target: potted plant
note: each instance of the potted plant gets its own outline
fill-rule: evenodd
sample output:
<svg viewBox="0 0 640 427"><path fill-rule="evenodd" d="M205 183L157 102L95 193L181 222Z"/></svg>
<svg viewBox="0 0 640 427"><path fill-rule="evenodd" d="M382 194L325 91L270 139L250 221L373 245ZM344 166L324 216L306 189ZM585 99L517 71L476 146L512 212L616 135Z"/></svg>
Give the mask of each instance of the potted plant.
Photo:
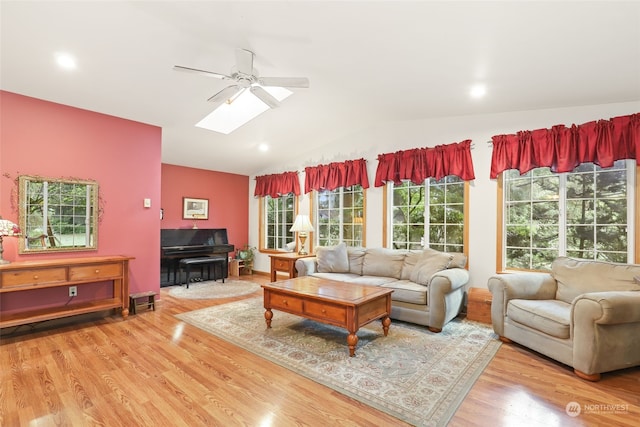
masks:
<svg viewBox="0 0 640 427"><path fill-rule="evenodd" d="M240 260L244 262L244 269L250 274L252 274L253 267L253 263L255 252L255 248L248 245L250 244L245 244L243 248L237 251L236 257Z"/></svg>

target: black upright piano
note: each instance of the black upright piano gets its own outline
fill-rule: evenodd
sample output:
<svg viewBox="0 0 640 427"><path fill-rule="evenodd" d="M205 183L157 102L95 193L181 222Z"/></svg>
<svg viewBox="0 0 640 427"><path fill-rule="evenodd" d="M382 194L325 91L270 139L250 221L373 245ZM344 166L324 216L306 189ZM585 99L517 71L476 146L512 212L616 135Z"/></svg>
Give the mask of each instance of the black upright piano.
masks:
<svg viewBox="0 0 640 427"><path fill-rule="evenodd" d="M223 276L228 278L228 254L234 252L234 246L228 243L227 231L224 227L219 229L161 229L161 270L165 270L166 268L166 281L161 279L161 285L171 285L177 282L174 277L180 272L178 267L180 259L207 256L219 256L225 259ZM170 281L172 271L174 279ZM161 276L164 276L161 271Z"/></svg>

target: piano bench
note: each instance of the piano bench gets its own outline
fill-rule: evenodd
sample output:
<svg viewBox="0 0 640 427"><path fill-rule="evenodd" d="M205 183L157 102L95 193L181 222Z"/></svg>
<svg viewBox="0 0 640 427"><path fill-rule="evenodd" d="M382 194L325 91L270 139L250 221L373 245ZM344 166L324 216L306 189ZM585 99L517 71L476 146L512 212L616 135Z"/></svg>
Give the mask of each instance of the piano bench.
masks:
<svg viewBox="0 0 640 427"><path fill-rule="evenodd" d="M152 308L153 311L155 311L155 296L158 294L154 291L147 291L138 293L130 294L129 298L130 302L130 308L131 314L136 314L137 308L140 307ZM137 300L145 297L147 298L145 302L138 303Z"/></svg>
<svg viewBox="0 0 640 427"><path fill-rule="evenodd" d="M196 258L184 258L180 260L180 272L184 268L186 272L186 284L187 290L189 286L192 266L198 266L202 267L207 266L208 276L209 281L211 279L210 268L212 264L214 267L214 282L218 278L216 274L219 266L220 266L220 278L222 278L222 282L223 284L225 279L224 266L227 261L226 257L200 257Z"/></svg>

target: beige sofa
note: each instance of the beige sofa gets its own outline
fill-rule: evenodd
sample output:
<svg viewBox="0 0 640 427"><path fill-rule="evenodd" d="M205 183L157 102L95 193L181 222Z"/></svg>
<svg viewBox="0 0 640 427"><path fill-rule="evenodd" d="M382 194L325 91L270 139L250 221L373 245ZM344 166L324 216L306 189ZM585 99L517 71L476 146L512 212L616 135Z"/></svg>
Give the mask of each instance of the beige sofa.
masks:
<svg viewBox="0 0 640 427"><path fill-rule="evenodd" d="M387 287L393 289L391 318L427 326L432 332L440 332L443 326L459 314L462 306L465 287L469 279L469 274L465 267L467 257L462 254L450 254L428 249L418 251L398 250L379 248L352 248L342 243L332 247L320 247L316 248L314 257L302 258L297 260L295 265L299 276L311 275L317 277L352 283Z"/></svg>
<svg viewBox="0 0 640 427"><path fill-rule="evenodd" d="M550 273L519 273L495 275L488 280L488 287L492 294L492 321L495 332L506 342L511 340L574 368L576 375L587 380L598 381L601 373L640 365L640 269L640 265L620 264L560 257L553 262Z"/></svg>

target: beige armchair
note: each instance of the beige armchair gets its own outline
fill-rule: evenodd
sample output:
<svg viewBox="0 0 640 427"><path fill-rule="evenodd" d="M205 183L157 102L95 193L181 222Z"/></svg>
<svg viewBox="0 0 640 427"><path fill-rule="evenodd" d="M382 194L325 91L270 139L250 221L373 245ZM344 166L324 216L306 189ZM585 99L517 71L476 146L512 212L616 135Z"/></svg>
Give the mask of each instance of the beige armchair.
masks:
<svg viewBox="0 0 640 427"><path fill-rule="evenodd" d="M572 367L577 376L592 381L599 381L601 373L640 365L640 265L609 263L560 257L553 262L551 273L518 273L495 275L488 280L488 287L492 294L492 322L494 330L504 342L513 341Z"/></svg>

